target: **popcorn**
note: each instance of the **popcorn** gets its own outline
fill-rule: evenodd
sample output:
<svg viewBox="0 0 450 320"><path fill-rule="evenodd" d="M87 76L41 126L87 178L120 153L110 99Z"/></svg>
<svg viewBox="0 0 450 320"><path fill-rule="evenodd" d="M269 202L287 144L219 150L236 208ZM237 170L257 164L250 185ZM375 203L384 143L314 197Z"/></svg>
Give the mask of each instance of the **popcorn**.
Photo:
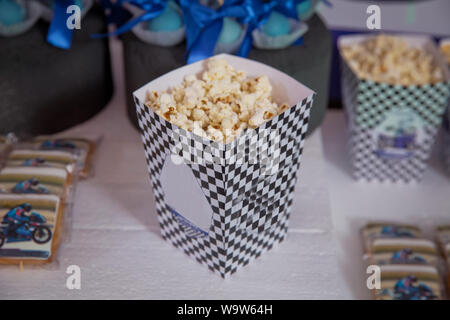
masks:
<svg viewBox="0 0 450 320"><path fill-rule="evenodd" d="M444 80L444 74L432 55L421 49L410 46L402 39L398 37L385 35L377 35L379 36L369 38L361 43L342 47L342 55L347 60L349 65L359 78L392 84L411 85L420 85L437 83Z"/></svg>
<svg viewBox="0 0 450 320"><path fill-rule="evenodd" d="M445 58L447 63L450 65L450 43L444 43L442 44L441 45L441 51Z"/></svg>
<svg viewBox="0 0 450 320"><path fill-rule="evenodd" d="M215 58L210 58L207 64L207 70L198 78L194 75L189 75L185 77L182 85L176 86L167 92L148 92L146 104L165 119L182 128L215 141L228 143L234 140L247 128L256 128L268 120L288 109L289 105L285 103L279 106L271 99L272 87L267 76L261 76L253 78L247 77L246 72L235 70L225 59Z"/></svg>

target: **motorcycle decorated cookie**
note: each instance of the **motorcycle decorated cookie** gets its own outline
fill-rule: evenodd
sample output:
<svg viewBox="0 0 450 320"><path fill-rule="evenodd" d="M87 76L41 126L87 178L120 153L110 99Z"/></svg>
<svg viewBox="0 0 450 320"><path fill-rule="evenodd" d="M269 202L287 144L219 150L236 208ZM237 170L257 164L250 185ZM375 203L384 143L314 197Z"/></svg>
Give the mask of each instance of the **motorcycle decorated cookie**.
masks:
<svg viewBox="0 0 450 320"><path fill-rule="evenodd" d="M376 300L435 300L442 299L442 289L438 270L433 266L401 265L387 265L385 266L381 266L381 288L374 291Z"/></svg>
<svg viewBox="0 0 450 320"><path fill-rule="evenodd" d="M437 248L433 241L425 239L388 238L388 239L378 238L373 241L370 248L370 256L371 264L378 265L398 264L427 265L431 265L438 266L440 261Z"/></svg>
<svg viewBox="0 0 450 320"><path fill-rule="evenodd" d="M92 159L96 144L93 140L88 139L84 138L72 137L60 137L56 138L52 137L42 136L36 138L32 140L31 144L33 149L49 151L49 150L58 151L64 151L69 152L76 156L77 160L77 172L80 178L87 178L90 173Z"/></svg>
<svg viewBox="0 0 450 320"><path fill-rule="evenodd" d="M44 168L22 167L5 167L0 172L0 193L7 194L26 194L45 195L50 194L65 198L69 182L69 175L65 169L57 168Z"/></svg>
<svg viewBox="0 0 450 320"><path fill-rule="evenodd" d="M74 169L76 158L72 153L66 151L50 150L32 150L26 149L22 150L18 149L11 152L8 156L6 160L6 166L11 167L34 167L45 168L49 167L65 169L70 173L72 173Z"/></svg>
<svg viewBox="0 0 450 320"><path fill-rule="evenodd" d="M58 249L62 222L62 206L58 197L53 195L4 195L0 194L0 264L13 264L22 263L41 264L51 262L54 258Z"/></svg>
<svg viewBox="0 0 450 320"><path fill-rule="evenodd" d="M409 238L409 239L422 237L422 232L419 227L412 225L401 224L390 222L371 222L366 225L361 231L364 243L365 252L368 252L372 244L375 239L384 238L395 238Z"/></svg>

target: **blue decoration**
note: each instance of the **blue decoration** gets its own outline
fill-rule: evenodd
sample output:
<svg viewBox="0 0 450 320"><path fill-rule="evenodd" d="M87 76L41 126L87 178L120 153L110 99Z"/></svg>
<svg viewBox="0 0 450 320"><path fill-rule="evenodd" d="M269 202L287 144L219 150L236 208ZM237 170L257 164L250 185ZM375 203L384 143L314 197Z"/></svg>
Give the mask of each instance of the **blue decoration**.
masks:
<svg viewBox="0 0 450 320"><path fill-rule="evenodd" d="M218 43L232 43L238 40L241 35L242 31L242 29L241 25L231 18L225 17L223 21L223 24L221 32L218 39Z"/></svg>
<svg viewBox="0 0 450 320"><path fill-rule="evenodd" d="M282 14L276 11L272 11L267 21L262 27L262 31L269 36L276 37L276 36L285 35L290 33L290 25L288 19Z"/></svg>
<svg viewBox="0 0 450 320"><path fill-rule="evenodd" d="M244 31L243 40L236 55L247 57L252 47L252 32L256 29L260 29L269 36L287 35L291 33L291 24L289 19L299 20L297 9L302 12L306 9L312 10L314 6L312 0L224 0L222 5L213 8L201 4L199 0L176 0L182 11L182 21L186 28L186 54L188 63L192 63L212 56L217 43L230 43L239 39ZM135 17L123 24L117 22L119 18L114 18L114 22L121 25L116 30L108 34L98 34L92 35L93 39L114 35L118 35L128 31L138 24L149 20L149 29L154 31L173 30L179 28L178 19L171 14L178 14L177 10L166 9L173 0L119 0L113 4L112 0L100 0L103 5L115 12L125 11L122 7L124 2L138 7L145 12L141 16ZM302 44L302 38L299 38L293 45ZM171 19L165 19L166 12L170 12ZM328 0L320 0L325 4L329 5ZM176 16L181 20L180 14ZM207 4L206 0L201 2ZM246 26L245 31L242 25Z"/></svg>
<svg viewBox="0 0 450 320"><path fill-rule="evenodd" d="M25 20L25 9L17 1L13 0L0 0L0 24L6 26L10 26L21 22Z"/></svg>
<svg viewBox="0 0 450 320"><path fill-rule="evenodd" d="M116 3L111 3L110 0L103 0L101 3L106 5L107 8L113 8L116 13L116 17L120 13L122 4L126 2L139 8L145 12L141 15L137 17L130 20L123 24L114 31L110 33L106 34L94 34L90 36L93 38L101 38L113 35L119 35L124 33L130 30L138 24L155 18L162 14L168 5L169 0L120 0Z"/></svg>
<svg viewBox="0 0 450 320"><path fill-rule="evenodd" d="M55 0L53 6L53 16L47 36L47 41L54 46L63 49L70 49L73 35L73 30L68 28L67 27L66 22L70 15L66 12L69 5L74 5L76 0Z"/></svg>
<svg viewBox="0 0 450 320"><path fill-rule="evenodd" d="M297 4L296 6L296 10L299 17L301 19L304 17L309 15L313 9L312 6L311 0L304 0L304 1Z"/></svg>
<svg viewBox="0 0 450 320"><path fill-rule="evenodd" d="M72 4L79 6L82 11L83 7L83 0L73 0L74 3ZM55 0L52 0L51 2L51 6L54 10L55 6Z"/></svg>
<svg viewBox="0 0 450 320"><path fill-rule="evenodd" d="M152 19L148 22L148 26L149 30L154 31L173 31L177 30L182 27L182 21L180 13L175 9L169 3L164 10L160 15Z"/></svg>
<svg viewBox="0 0 450 320"><path fill-rule="evenodd" d="M244 24L254 18L256 14L253 8L253 0L225 0L224 4L216 10L199 4L196 0L179 0L183 13L183 19L186 26L187 58L187 63L192 63L209 57L213 55L215 47L217 43L226 17L235 18L240 22Z"/></svg>

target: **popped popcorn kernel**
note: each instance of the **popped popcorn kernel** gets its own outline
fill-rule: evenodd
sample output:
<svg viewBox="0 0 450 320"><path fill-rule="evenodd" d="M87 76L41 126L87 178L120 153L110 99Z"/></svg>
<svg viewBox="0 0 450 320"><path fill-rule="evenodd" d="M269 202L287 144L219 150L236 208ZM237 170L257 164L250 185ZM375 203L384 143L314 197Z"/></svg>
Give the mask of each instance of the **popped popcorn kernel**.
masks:
<svg viewBox="0 0 450 320"><path fill-rule="evenodd" d="M218 142L230 143L248 128L255 128L288 109L289 105L284 103L279 106L271 100L272 88L269 78L265 75L253 78L247 76L245 72L234 69L226 60L218 58L212 58L207 61L207 68L199 78L195 75L187 75L181 85L175 86L166 92L148 91L146 105L167 120L184 129Z"/></svg>
<svg viewBox="0 0 450 320"><path fill-rule="evenodd" d="M341 49L342 55L350 67L356 74L359 78L379 82L383 82L391 84L412 85L420 85L437 83L444 80L444 75L437 62L432 55L423 49L410 46L406 41L399 37L381 34L377 36L368 38L360 43L344 46Z"/></svg>

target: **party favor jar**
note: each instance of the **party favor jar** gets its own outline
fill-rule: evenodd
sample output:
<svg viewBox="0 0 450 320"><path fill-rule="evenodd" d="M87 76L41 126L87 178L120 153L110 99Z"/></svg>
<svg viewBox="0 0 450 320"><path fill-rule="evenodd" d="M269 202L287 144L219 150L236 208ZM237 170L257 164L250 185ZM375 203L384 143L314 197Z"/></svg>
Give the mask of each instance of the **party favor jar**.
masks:
<svg viewBox="0 0 450 320"><path fill-rule="evenodd" d="M212 60L204 60L179 68L148 83L133 93L160 225L162 237L223 277L227 277L284 239L286 235L295 186L314 93L309 89L285 74L266 65L254 61L221 53ZM248 119L245 110L239 113L240 124L248 120L248 128L236 131L235 135L229 135L224 128L236 127L239 122L229 110L230 117L222 117L221 124L214 123L204 130L201 123L221 116L213 111L223 105L222 114L227 111L227 105L233 105L240 100L242 110L247 103L248 108L256 108L258 102L252 94L236 97L236 82L228 82L221 72L231 69L234 73L233 77L242 80L241 85L257 95L262 92L269 95L265 101L284 102L277 111L267 115L273 103L261 115L257 112ZM195 106L192 112L200 125L192 128L184 115L175 113L191 107L190 100L196 93L201 108ZM172 99L184 99L185 104L175 104ZM219 89L233 94L214 94ZM268 80L273 85L273 93L267 86ZM207 65L208 69L198 80L195 75L201 75ZM209 113L209 118L203 117L206 109ZM158 101L158 107L148 101ZM211 70L211 63L219 67ZM216 102L211 102L211 96L215 96Z"/></svg>
<svg viewBox="0 0 450 320"><path fill-rule="evenodd" d="M342 60L342 94L349 127L349 149L353 174L357 180L403 182L420 181L425 171L432 147L439 129L449 96L448 73L443 60L432 40L424 36L352 35L338 38L338 45Z"/></svg>
<svg viewBox="0 0 450 320"><path fill-rule="evenodd" d="M113 90L108 39L92 39L91 34L103 34L107 32L106 18L102 8L92 0L44 0L40 1L18 0L0 0L0 134L15 132L20 138L41 134L52 134L66 129L89 119L102 109L111 98ZM73 21L78 21L78 25L70 25Z"/></svg>

